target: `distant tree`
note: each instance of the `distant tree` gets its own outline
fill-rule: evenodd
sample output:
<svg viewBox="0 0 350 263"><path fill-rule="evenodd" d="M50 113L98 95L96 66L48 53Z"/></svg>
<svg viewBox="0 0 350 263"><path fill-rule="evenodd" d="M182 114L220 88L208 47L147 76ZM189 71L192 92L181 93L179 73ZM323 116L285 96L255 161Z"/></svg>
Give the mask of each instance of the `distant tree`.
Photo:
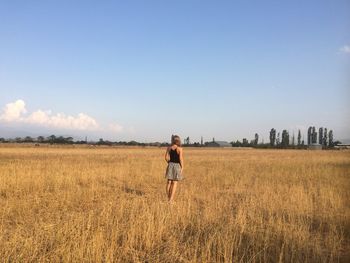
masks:
<svg viewBox="0 0 350 263"><path fill-rule="evenodd" d="M312 143L317 143L317 134L316 129L314 126L312 129Z"/></svg>
<svg viewBox="0 0 350 263"><path fill-rule="evenodd" d="M323 147L326 148L328 143L328 135L327 128L324 128L323 144Z"/></svg>
<svg viewBox="0 0 350 263"><path fill-rule="evenodd" d="M138 142L137 142L133 140L133 141L128 142L128 145L135 146L139 145L138 144ZM107 141L105 141L104 144L108 145L111 144ZM155 143L155 146L159 146L162 144L160 143Z"/></svg>
<svg viewBox="0 0 350 263"><path fill-rule="evenodd" d="M232 141L234 142L231 142L232 147L241 147L242 145L242 143L241 142L237 140L236 142Z"/></svg>
<svg viewBox="0 0 350 263"><path fill-rule="evenodd" d="M248 147L249 145L249 143L247 139L245 138L243 138L243 141L242 146L244 147Z"/></svg>
<svg viewBox="0 0 350 263"><path fill-rule="evenodd" d="M329 139L328 145L330 148L334 147L334 143L333 132L334 131L330 130L328 136L328 141Z"/></svg>
<svg viewBox="0 0 350 263"><path fill-rule="evenodd" d="M55 143L56 139L56 136L54 135L52 135L47 138L48 140L51 144Z"/></svg>
<svg viewBox="0 0 350 263"><path fill-rule="evenodd" d="M312 133L312 129L311 125L308 129L307 142L307 143L309 146L312 142L312 136L313 138Z"/></svg>
<svg viewBox="0 0 350 263"><path fill-rule="evenodd" d="M45 140L46 139L42 136L38 136L37 139L37 140L39 143L43 143Z"/></svg>
<svg viewBox="0 0 350 263"><path fill-rule="evenodd" d="M62 136L60 136L56 138L55 142L60 144L64 144L65 142L65 138Z"/></svg>
<svg viewBox="0 0 350 263"><path fill-rule="evenodd" d="M73 137L66 137L65 140L66 143L71 144L73 143Z"/></svg>
<svg viewBox="0 0 350 263"><path fill-rule="evenodd" d="M22 142L22 138L20 137L16 137L15 140L17 143L21 143Z"/></svg>
<svg viewBox="0 0 350 263"><path fill-rule="evenodd" d="M33 142L34 141L32 137L28 136L26 136L23 141L26 142Z"/></svg>
<svg viewBox="0 0 350 263"><path fill-rule="evenodd" d="M292 140L292 145L294 148L295 144L295 136L293 131Z"/></svg>
<svg viewBox="0 0 350 263"><path fill-rule="evenodd" d="M282 133L282 139L281 146L285 148L289 146L289 134L287 130L283 130Z"/></svg>
<svg viewBox="0 0 350 263"><path fill-rule="evenodd" d="M299 146L301 146L301 135L300 128L298 131L297 144Z"/></svg>
<svg viewBox="0 0 350 263"><path fill-rule="evenodd" d="M323 143L323 129L321 126L319 129L319 144L322 145Z"/></svg>
<svg viewBox="0 0 350 263"><path fill-rule="evenodd" d="M5 138L0 137L2 138L0 138L0 143L2 143L6 142Z"/></svg>
<svg viewBox="0 0 350 263"><path fill-rule="evenodd" d="M171 145L167 142L165 142L161 143L162 148L163 147L167 147ZM141 146L146 146L146 144L145 143L141 143Z"/></svg>
<svg viewBox="0 0 350 263"><path fill-rule="evenodd" d="M259 136L256 132L255 134L254 145L258 145L259 137Z"/></svg>
<svg viewBox="0 0 350 263"><path fill-rule="evenodd" d="M276 138L276 131L273 127L270 131L270 144L272 147L275 146Z"/></svg>
<svg viewBox="0 0 350 263"><path fill-rule="evenodd" d="M280 146L280 141L281 143L280 138L280 132L277 133L276 144L278 146Z"/></svg>

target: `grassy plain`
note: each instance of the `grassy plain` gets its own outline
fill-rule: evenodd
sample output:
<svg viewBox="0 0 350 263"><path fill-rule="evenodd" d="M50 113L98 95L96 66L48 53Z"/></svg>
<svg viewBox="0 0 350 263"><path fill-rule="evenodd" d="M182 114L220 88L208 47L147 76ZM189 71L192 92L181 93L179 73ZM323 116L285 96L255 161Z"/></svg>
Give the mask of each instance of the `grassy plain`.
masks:
<svg viewBox="0 0 350 263"><path fill-rule="evenodd" d="M185 149L185 178L179 185L175 203L171 205L166 202L164 173L166 164L163 158L164 148L101 148L0 145L0 261L7 262L255 262L349 262L350 240L350 151L320 151L229 149Z"/></svg>

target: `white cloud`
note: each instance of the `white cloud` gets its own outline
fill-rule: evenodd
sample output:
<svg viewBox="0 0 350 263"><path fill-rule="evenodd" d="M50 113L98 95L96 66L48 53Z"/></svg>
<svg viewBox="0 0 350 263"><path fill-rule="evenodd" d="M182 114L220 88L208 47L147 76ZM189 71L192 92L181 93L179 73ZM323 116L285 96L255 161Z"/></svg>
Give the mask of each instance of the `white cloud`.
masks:
<svg viewBox="0 0 350 263"><path fill-rule="evenodd" d="M0 116L0 121L5 122L12 122L28 124L37 125L45 127L56 128L60 129L81 130L88 130L95 131L100 130L100 131L104 130L93 117L83 113L80 113L76 116L67 115L63 113L59 113L53 114L51 110L44 111L39 109L33 112L26 116L27 111L25 107L25 102L22 100L17 100L16 102L10 103L5 106L1 115ZM107 130L115 132L120 132L124 129L121 125L114 123L110 124Z"/></svg>
<svg viewBox="0 0 350 263"><path fill-rule="evenodd" d="M39 110L35 112L34 112L31 114L26 118L26 122L33 124L39 124L44 125L48 123L50 119L49 116L51 113L51 111L45 111Z"/></svg>
<svg viewBox="0 0 350 263"><path fill-rule="evenodd" d="M20 121L21 119L21 115L26 113L27 112L25 108L25 103L24 101L19 99L15 102L6 104L6 105L3 110L3 112L0 116L0 120L8 122L16 121Z"/></svg>
<svg viewBox="0 0 350 263"><path fill-rule="evenodd" d="M43 125L44 126L64 129L83 130L95 130L99 129L99 125L95 119L83 113L79 113L76 117L60 113L52 115L51 111L47 111L37 110L29 115L28 117L23 120L27 123Z"/></svg>
<svg viewBox="0 0 350 263"><path fill-rule="evenodd" d="M340 52L348 54L350 54L350 45L344 45L344 46L340 48Z"/></svg>

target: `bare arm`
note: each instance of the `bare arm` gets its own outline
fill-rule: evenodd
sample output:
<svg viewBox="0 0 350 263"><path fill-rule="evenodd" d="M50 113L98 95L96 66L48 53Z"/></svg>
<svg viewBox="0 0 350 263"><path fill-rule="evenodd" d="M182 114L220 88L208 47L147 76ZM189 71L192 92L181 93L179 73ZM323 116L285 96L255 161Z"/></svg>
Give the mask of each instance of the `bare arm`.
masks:
<svg viewBox="0 0 350 263"><path fill-rule="evenodd" d="M181 173L184 168L183 152L183 151L182 147L180 150L179 156L180 154L179 158L180 156Z"/></svg>
<svg viewBox="0 0 350 263"><path fill-rule="evenodd" d="M169 153L169 146L166 150L165 157L166 162L169 162L170 158Z"/></svg>

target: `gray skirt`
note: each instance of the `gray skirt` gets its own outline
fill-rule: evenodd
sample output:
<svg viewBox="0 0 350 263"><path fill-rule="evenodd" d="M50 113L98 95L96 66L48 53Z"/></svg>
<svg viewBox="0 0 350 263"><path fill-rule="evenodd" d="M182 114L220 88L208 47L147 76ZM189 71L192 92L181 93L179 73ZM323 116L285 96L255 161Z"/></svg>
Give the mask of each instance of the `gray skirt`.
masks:
<svg viewBox="0 0 350 263"><path fill-rule="evenodd" d="M166 171L165 178L167 178L169 180L174 180L178 181L183 179L181 172L181 165L179 163L169 162Z"/></svg>

